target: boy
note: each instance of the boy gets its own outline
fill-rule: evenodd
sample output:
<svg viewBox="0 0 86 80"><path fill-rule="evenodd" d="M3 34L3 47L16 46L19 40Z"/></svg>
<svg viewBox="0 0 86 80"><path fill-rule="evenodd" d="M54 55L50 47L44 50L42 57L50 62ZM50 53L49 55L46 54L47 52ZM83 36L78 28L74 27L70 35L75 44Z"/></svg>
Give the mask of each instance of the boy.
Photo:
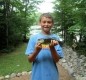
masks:
<svg viewBox="0 0 86 80"><path fill-rule="evenodd" d="M56 64L59 60L59 59L63 57L63 54L62 49L59 44L58 41L59 41L59 37L56 35L51 33L50 31L53 26L54 22L52 16L48 13L44 13L40 16L39 23L40 27L41 25L41 33L35 34L37 35L32 35L30 38L26 51L26 53L24 54L28 55L28 58L29 62L33 62L32 69L32 75L31 79L34 80L59 80L58 68L57 68Z"/></svg>

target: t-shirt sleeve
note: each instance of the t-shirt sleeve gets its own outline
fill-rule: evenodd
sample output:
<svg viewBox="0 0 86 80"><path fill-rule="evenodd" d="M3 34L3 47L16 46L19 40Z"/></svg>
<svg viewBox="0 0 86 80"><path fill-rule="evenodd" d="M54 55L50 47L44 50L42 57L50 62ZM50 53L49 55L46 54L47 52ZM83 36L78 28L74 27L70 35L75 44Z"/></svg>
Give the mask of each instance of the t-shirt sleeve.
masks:
<svg viewBox="0 0 86 80"><path fill-rule="evenodd" d="M32 54L34 50L35 42L34 43L34 38L35 37L31 36L28 43L25 54L28 55Z"/></svg>
<svg viewBox="0 0 86 80"><path fill-rule="evenodd" d="M57 53L60 57L61 58L65 57L64 56L63 50L61 46L59 44L55 46L55 48L57 52Z"/></svg>
<svg viewBox="0 0 86 80"><path fill-rule="evenodd" d="M60 57L61 58L65 57L64 56L63 50L61 46L59 45L61 44L59 44L55 46L55 48L57 52L57 53ZM54 35L56 36L56 40L59 41L60 41L60 37L58 35Z"/></svg>

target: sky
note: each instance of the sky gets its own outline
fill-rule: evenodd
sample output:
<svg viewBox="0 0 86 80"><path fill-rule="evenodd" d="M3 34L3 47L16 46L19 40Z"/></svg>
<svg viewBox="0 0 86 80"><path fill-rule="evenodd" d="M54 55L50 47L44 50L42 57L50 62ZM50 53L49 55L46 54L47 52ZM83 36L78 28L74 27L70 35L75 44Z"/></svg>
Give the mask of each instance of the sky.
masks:
<svg viewBox="0 0 86 80"><path fill-rule="evenodd" d="M49 12L53 12L53 8L54 4L53 6L52 1L55 1L53 0L44 0L44 2L39 4L38 7L41 8L37 11L43 13Z"/></svg>

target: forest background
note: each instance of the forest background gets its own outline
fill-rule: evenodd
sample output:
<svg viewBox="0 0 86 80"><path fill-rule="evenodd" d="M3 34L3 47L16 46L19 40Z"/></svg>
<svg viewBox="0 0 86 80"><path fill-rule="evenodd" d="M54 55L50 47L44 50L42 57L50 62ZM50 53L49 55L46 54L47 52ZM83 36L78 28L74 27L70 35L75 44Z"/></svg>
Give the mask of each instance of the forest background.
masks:
<svg viewBox="0 0 86 80"><path fill-rule="evenodd" d="M38 18L41 13L37 12L38 7L36 6L41 3L42 3L42 0L0 0L0 52L3 53L5 52L6 53L12 52L17 46L23 42L27 42L29 38L26 36L29 36L30 28L33 25L37 25L38 23ZM66 44L77 49L75 50L77 51L81 54L82 54L86 55L86 23L86 0L55 0L53 1L54 7L53 6L54 11L51 13L54 17L55 22L53 30L54 33L61 33L60 35L63 39L64 44ZM77 38L78 36L78 40Z"/></svg>

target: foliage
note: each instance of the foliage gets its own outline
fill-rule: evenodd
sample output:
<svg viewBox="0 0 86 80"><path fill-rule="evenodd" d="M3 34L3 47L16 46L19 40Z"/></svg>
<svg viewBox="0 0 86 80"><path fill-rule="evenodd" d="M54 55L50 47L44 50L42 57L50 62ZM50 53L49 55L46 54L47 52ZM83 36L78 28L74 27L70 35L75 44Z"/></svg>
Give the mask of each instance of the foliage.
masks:
<svg viewBox="0 0 86 80"><path fill-rule="evenodd" d="M79 44L76 45L80 47L81 44L79 43L85 44L86 44L86 17L85 19L86 15L86 1L84 0L62 0L58 1L60 0L55 0L54 5L55 3L54 10L55 10L54 13L55 19L55 23L57 23L57 26L55 27L60 26L61 30L60 28L60 32L62 32L62 35L64 39L65 43L70 44L72 47L73 41L73 39L76 39L78 35L80 37L77 43ZM85 48L84 50L86 50Z"/></svg>
<svg viewBox="0 0 86 80"><path fill-rule="evenodd" d="M36 22L36 16L35 18L36 13L35 13L37 9L37 7L36 7L39 2L42 2L39 0L4 0L0 1L0 50L7 48L7 49L12 47L9 46L14 46L20 43L21 41L22 43L22 40L26 39L26 34L29 33L29 27L34 24L35 20Z"/></svg>

